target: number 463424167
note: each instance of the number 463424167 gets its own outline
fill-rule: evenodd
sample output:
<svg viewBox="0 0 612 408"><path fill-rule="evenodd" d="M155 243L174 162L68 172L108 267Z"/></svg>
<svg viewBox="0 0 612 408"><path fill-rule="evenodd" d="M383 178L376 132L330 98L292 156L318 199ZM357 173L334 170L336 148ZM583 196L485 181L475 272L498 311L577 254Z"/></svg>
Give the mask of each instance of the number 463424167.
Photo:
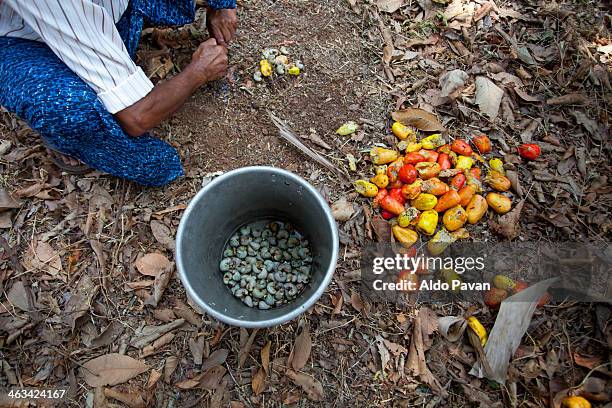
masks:
<svg viewBox="0 0 612 408"><path fill-rule="evenodd" d="M8 391L7 396L11 399L63 399L66 394L67 389L63 388L49 389L25 388L13 388Z"/></svg>

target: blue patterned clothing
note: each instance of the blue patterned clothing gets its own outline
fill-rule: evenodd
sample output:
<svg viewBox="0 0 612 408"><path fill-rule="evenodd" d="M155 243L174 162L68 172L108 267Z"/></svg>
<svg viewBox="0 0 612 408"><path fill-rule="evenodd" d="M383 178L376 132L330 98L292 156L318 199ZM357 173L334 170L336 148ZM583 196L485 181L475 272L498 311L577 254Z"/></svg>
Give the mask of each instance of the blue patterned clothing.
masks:
<svg viewBox="0 0 612 408"><path fill-rule="evenodd" d="M183 174L180 158L175 149L165 142L148 135L133 138L126 134L100 101L94 91L59 59L45 43L9 37L0 37L0 105L24 119L53 148L79 160L95 169L148 186L159 186L169 183ZM193 21L195 9L193 0L131 0L128 8L116 25L130 55L134 56L144 23L155 25L181 25ZM235 0L210 0L209 5L213 8L235 8Z"/></svg>

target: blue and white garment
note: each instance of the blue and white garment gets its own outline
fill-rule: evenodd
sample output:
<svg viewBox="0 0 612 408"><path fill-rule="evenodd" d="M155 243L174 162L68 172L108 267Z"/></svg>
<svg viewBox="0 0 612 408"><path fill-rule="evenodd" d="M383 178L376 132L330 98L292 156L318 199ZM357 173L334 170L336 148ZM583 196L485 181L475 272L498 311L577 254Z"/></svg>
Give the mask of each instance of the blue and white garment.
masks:
<svg viewBox="0 0 612 408"><path fill-rule="evenodd" d="M0 0L0 36L0 69L0 105L24 119L52 147L80 160L93 168L146 185L157 186L170 182L183 174L180 159L175 149L166 143L150 136L131 137L123 131L112 115L146 96L153 86L141 69L134 64L133 59L145 21L153 25L180 25L192 22L195 14L194 0L118 0ZM211 0L208 4L213 8L235 8L235 0ZM84 16L93 16L80 20L76 19L80 14L75 11L86 10ZM55 8L55 14L45 7Z"/></svg>

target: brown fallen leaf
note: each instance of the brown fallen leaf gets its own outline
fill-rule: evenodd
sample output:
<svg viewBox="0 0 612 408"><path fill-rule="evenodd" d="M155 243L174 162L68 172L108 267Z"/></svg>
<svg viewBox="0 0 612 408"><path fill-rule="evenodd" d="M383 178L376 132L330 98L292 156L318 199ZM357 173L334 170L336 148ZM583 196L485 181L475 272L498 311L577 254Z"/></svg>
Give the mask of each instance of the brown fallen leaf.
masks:
<svg viewBox="0 0 612 408"><path fill-rule="evenodd" d="M182 318L189 322L197 327L201 327L203 323L202 317L195 312L191 307L187 305L179 299L174 299L174 306L173 311L177 316ZM189 297L188 300L189 305L193 305L189 301ZM214 345L211 341L211 346L215 346Z"/></svg>
<svg viewBox="0 0 612 408"><path fill-rule="evenodd" d="M403 4L403 0L376 0L376 4L380 11L388 13L393 13L399 9L402 5Z"/></svg>
<svg viewBox="0 0 612 408"><path fill-rule="evenodd" d="M153 391L156 386L162 375L161 372L155 369L152 369L150 373L149 377L147 381L146 388L149 391Z"/></svg>
<svg viewBox="0 0 612 408"><path fill-rule="evenodd" d="M153 287L153 291L150 295L145 301L145 305L157 306L172 276L174 269L174 265L172 262L168 262L165 266L166 266L159 275L155 277Z"/></svg>
<svg viewBox="0 0 612 408"><path fill-rule="evenodd" d="M188 206L185 204L179 204L162 210L158 211L153 214L155 216L161 216L168 213L185 210Z"/></svg>
<svg viewBox="0 0 612 408"><path fill-rule="evenodd" d="M118 320L113 320L102 332L98 337L94 338L91 342L91 347L95 348L107 346L114 342L124 331L124 326Z"/></svg>
<svg viewBox="0 0 612 408"><path fill-rule="evenodd" d="M105 395L104 394L104 388L102 387L96 387L94 391L93 406L95 408L109 408L109 405Z"/></svg>
<svg viewBox="0 0 612 408"><path fill-rule="evenodd" d="M435 34L431 36L424 38L413 38L406 41L400 42L402 43L398 44L407 49L417 46L434 45L438 43L441 39L440 35Z"/></svg>
<svg viewBox="0 0 612 408"><path fill-rule="evenodd" d="M475 102L479 107L480 111L488 116L492 120L498 116L500 106L504 91L500 88L491 80L484 76L478 76L475 81Z"/></svg>
<svg viewBox="0 0 612 408"><path fill-rule="evenodd" d="M348 221L354 213L353 203L346 200L346 197L342 197L331 205L332 214L336 220L341 222Z"/></svg>
<svg viewBox="0 0 612 408"><path fill-rule="evenodd" d="M93 239L89 239L89 243L93 250L96 256L98 262L98 266L100 275L104 275L105 271L106 261L106 254L103 246L100 241Z"/></svg>
<svg viewBox="0 0 612 408"><path fill-rule="evenodd" d="M556 97L551 98L545 101L549 105L582 105L588 103L588 98L581 94L575 93L571 93L573 94L568 94Z"/></svg>
<svg viewBox="0 0 612 408"><path fill-rule="evenodd" d="M239 352L238 359L239 363L237 367L242 368L247 359L249 354L256 335L260 329L253 329L249 337L246 329L241 328L241 346ZM244 338L244 342L242 341Z"/></svg>
<svg viewBox="0 0 612 408"><path fill-rule="evenodd" d="M212 352L208 358L202 363L201 370L204 372L215 366L224 364L226 360L229 353L228 349L219 349Z"/></svg>
<svg viewBox="0 0 612 408"><path fill-rule="evenodd" d="M341 312L342 306L344 302L342 293L339 293L337 296L329 295L332 296L332 302L334 306L334 308L332 312L332 315L338 314Z"/></svg>
<svg viewBox="0 0 612 408"><path fill-rule="evenodd" d="M266 384L265 383L266 377L266 373L264 369L260 368L257 372L252 378L251 382L252 388L254 394L257 395L261 394L265 389Z"/></svg>
<svg viewBox="0 0 612 408"><path fill-rule="evenodd" d="M142 395L142 391L138 390L131 390L127 392L123 392L115 388L104 388L104 396L115 399L125 404L131 408L144 408L146 405L145 401Z"/></svg>
<svg viewBox="0 0 612 408"><path fill-rule="evenodd" d="M603 364L603 359L599 356L592 356L590 357L581 355L577 352L574 352L573 355L574 362L578 365L592 370L599 366Z"/></svg>
<svg viewBox="0 0 612 408"><path fill-rule="evenodd" d="M223 377L226 374L227 370L224 366L216 366L208 370L202 377L201 376L199 387L209 391L213 391L217 388Z"/></svg>
<svg viewBox="0 0 612 408"><path fill-rule="evenodd" d="M577 110L572 112L572 113L576 119L576 122L581 125L597 140L604 140L604 132L600 132L599 125L595 120L591 119L583 112Z"/></svg>
<svg viewBox="0 0 612 408"><path fill-rule="evenodd" d="M299 333L295 340L293 348L291 353L289 359L294 370L299 371L305 366L310 356L312 347L312 342L308 325L305 321L303 320L298 328Z"/></svg>
<svg viewBox="0 0 612 408"><path fill-rule="evenodd" d="M193 389L193 388L197 387L200 383L201 378L203 377L204 373L201 373L195 376L196 377L186 379L175 384L176 387L185 390Z"/></svg>
<svg viewBox="0 0 612 408"><path fill-rule="evenodd" d="M163 372L164 382L169 383L172 376L178 365L178 358L175 356L170 356L166 358Z"/></svg>
<svg viewBox="0 0 612 408"><path fill-rule="evenodd" d="M133 347L137 348L141 348L150 343L154 341L163 335L177 328L182 325L186 321L183 319L178 319L173 322L167 324L156 326L145 326L141 328L136 330L129 344Z"/></svg>
<svg viewBox="0 0 612 408"><path fill-rule="evenodd" d="M115 385L123 383L138 375L147 371L150 367L143 362L122 354L116 353L105 354L85 362L80 369L80 375L83 376L87 384L92 387L99 387L109 385Z"/></svg>
<svg viewBox="0 0 612 408"><path fill-rule="evenodd" d="M448 395L447 391L443 388L436 377L432 373L427 366L425 353L429 347L431 341L429 337L437 327L437 318L434 312L423 306L418 312L418 314L414 322L413 333L406 365L406 369L416 375L436 393L444 397Z"/></svg>
<svg viewBox="0 0 612 408"><path fill-rule="evenodd" d="M500 217L497 222L495 221L490 221L489 223L493 232L494 232L505 237L509 240L512 240L518 236L520 232L520 217L522 209L524 204L524 200L521 200L511 211Z"/></svg>
<svg viewBox="0 0 612 408"><path fill-rule="evenodd" d="M396 111L391 115L393 119L402 123L408 126L413 126L424 131L442 131L446 129L443 126L439 121L435 115L422 109L416 108L409 108Z"/></svg>
<svg viewBox="0 0 612 408"><path fill-rule="evenodd" d="M379 242L386 243L391 241L391 229L388 222L381 217L377 215L372 218L371 224L378 241Z"/></svg>
<svg viewBox="0 0 612 408"><path fill-rule="evenodd" d="M134 265L135 267L141 274L149 276L157 277L161 274L167 269L172 268L172 262L169 261L167 257L159 253L149 253L137 259Z"/></svg>
<svg viewBox="0 0 612 408"><path fill-rule="evenodd" d="M60 254L59 252L54 250L48 242L38 241L36 244L35 242L25 255L23 264L26 269L31 270L40 270L45 272L52 276L56 277L63 269Z"/></svg>
<svg viewBox="0 0 612 408"><path fill-rule="evenodd" d="M519 177L518 172L514 170L507 170L506 173L506 177L510 180L512 189L516 192L519 197L523 197L524 193Z"/></svg>
<svg viewBox="0 0 612 408"><path fill-rule="evenodd" d="M478 9L476 11L473 17L473 21L476 22L485 17L492 10L496 7L495 3L492 1L488 1L488 2L484 4Z"/></svg>
<svg viewBox="0 0 612 408"><path fill-rule="evenodd" d="M459 69L454 69L456 70L449 71L440 76L439 80L439 84L441 91L439 97L446 97L450 96L454 99L462 89L463 89L468 78L468 74L463 71Z"/></svg>
<svg viewBox="0 0 612 408"><path fill-rule="evenodd" d="M154 310L153 311L153 317L158 320L165 322L175 321L176 317L175 313L170 309L156 309Z"/></svg>
<svg viewBox="0 0 612 408"><path fill-rule="evenodd" d="M21 202L16 200L9 194L7 190L0 188L0 212L21 207L22 203Z"/></svg>
<svg viewBox="0 0 612 408"><path fill-rule="evenodd" d="M163 335L153 342L147 346L143 347L140 357L144 358L150 356L159 352L167 345L171 343L175 336L174 333L170 332Z"/></svg>
<svg viewBox="0 0 612 408"><path fill-rule="evenodd" d="M358 312L362 311L364 307L364 303L361 297L357 291L351 290L350 302L352 307Z"/></svg>
<svg viewBox="0 0 612 408"><path fill-rule="evenodd" d="M47 187L46 183L40 181L31 185L15 191L14 195L19 198L28 198L37 196L41 191L43 189Z"/></svg>
<svg viewBox="0 0 612 408"><path fill-rule="evenodd" d="M377 335L375 344L379 354L381 362L381 370L383 378L386 376L385 371L387 365L391 359L389 351L386 347L384 340L381 335Z"/></svg>
<svg viewBox="0 0 612 408"><path fill-rule="evenodd" d="M198 365L202 364L205 341L204 336L200 336L195 339L190 338L188 344L191 353L193 358L194 364Z"/></svg>
<svg viewBox="0 0 612 408"><path fill-rule="evenodd" d="M268 376L269 373L270 355L271 344L271 341L268 341L261 351L260 354L262 366Z"/></svg>
<svg viewBox="0 0 612 408"><path fill-rule="evenodd" d="M536 283L506 299L501 304L494 324L484 348L488 368L483 365L481 359L473 366L469 374L481 378L486 377L501 384L505 383L508 373L508 367L512 357L518 348L529 326L537 304L541 297L558 278L553 278Z"/></svg>
<svg viewBox="0 0 612 408"><path fill-rule="evenodd" d="M147 288L153 286L155 282L155 280L142 280L144 281L126 282L125 285L131 289L135 290Z"/></svg>
<svg viewBox="0 0 612 408"><path fill-rule="evenodd" d="M62 321L66 324L73 330L78 319L89 312L91 303L97 294L100 287L86 274L82 276L64 307Z"/></svg>
<svg viewBox="0 0 612 408"><path fill-rule="evenodd" d="M227 403L230 396L228 391L227 393L228 380L224 379L214 391L213 395L211 396L210 401L209 408L221 408L227 407Z"/></svg>
<svg viewBox="0 0 612 408"><path fill-rule="evenodd" d="M308 398L313 401L320 401L324 399L324 390L322 385L319 381L312 377L306 374L288 369L286 372L287 377L289 377L295 384L299 386L305 391Z"/></svg>
<svg viewBox="0 0 612 408"><path fill-rule="evenodd" d="M518 96L523 100L527 102L542 102L542 99L538 97L530 95L529 94L518 87L514 87L513 89Z"/></svg>
<svg viewBox="0 0 612 408"><path fill-rule="evenodd" d="M167 249L174 252L175 246L175 242L171 232L170 228L161 222L156 220L152 220L150 225L153 235L158 242Z"/></svg>
<svg viewBox="0 0 612 408"><path fill-rule="evenodd" d="M7 294L7 298L10 303L17 308L21 310L26 312L30 312L35 310L35 303L34 296L29 286L27 286L20 280L13 283Z"/></svg>
<svg viewBox="0 0 612 408"><path fill-rule="evenodd" d="M316 132L313 128L311 131L307 136L302 136L302 137L311 141L318 146L319 146L327 150L331 150L331 146L324 141Z"/></svg>
<svg viewBox="0 0 612 408"><path fill-rule="evenodd" d="M156 76L161 79L165 78L165 77L172 72L175 66L171 59L167 56L155 56L148 61L147 66L147 73L149 77Z"/></svg>
<svg viewBox="0 0 612 408"><path fill-rule="evenodd" d="M12 218L11 216L11 212L0 212L0 229L7 229L12 228L13 224Z"/></svg>

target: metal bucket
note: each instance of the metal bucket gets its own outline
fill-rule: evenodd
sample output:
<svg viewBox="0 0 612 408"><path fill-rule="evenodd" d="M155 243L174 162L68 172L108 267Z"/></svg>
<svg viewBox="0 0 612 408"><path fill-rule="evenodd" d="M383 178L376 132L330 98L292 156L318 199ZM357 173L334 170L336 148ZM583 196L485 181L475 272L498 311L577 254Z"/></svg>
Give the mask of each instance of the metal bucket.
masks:
<svg viewBox="0 0 612 408"><path fill-rule="evenodd" d="M270 167L247 167L231 171L215 179L203 188L190 203L181 220L178 230L176 244L176 259L179 276L188 294L206 313L227 324L249 328L275 326L290 320L302 314L318 300L330 282L336 266L339 245L337 227L328 205L316 189L299 176L282 169ZM282 306L266 310L248 307L232 295L228 287L223 284L219 264L225 246L233 232L243 225L260 219L276 219L290 221L310 242L313 259L311 282L298 298Z"/></svg>

